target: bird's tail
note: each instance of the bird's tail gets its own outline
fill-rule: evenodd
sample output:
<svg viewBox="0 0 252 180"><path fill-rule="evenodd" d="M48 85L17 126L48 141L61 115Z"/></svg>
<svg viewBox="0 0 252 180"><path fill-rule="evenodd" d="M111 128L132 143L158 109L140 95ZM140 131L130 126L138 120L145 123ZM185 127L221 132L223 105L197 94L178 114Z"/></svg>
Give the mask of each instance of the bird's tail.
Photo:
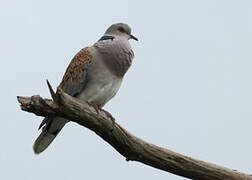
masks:
<svg viewBox="0 0 252 180"><path fill-rule="evenodd" d="M36 155L44 151L51 143L61 130L68 121L68 120L65 119L60 117L57 117L53 118L45 118L42 122L39 128L41 128L45 123L45 125L42 129L42 131L34 143L33 148L33 149Z"/></svg>

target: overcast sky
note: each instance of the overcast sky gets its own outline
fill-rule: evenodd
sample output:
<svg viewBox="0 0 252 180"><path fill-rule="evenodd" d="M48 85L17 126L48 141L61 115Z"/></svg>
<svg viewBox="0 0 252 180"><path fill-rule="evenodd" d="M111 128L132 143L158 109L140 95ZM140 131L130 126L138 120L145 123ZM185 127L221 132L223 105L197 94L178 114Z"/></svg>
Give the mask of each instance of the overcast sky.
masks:
<svg viewBox="0 0 252 180"><path fill-rule="evenodd" d="M160 180L175 179L185 179L160 170L155 169L136 162L128 162L109 145L91 131L74 123L69 123L46 151L39 155L34 155L32 148L33 142L40 133L37 129L42 118L25 112L21 111L16 100L17 95L29 96L39 94L44 97L50 97L45 80L48 79L55 88L60 82L64 72L71 59L80 49L97 41L111 24L118 22L128 23L132 28L132 33L139 38L139 42L131 41L135 54L133 65L126 75L121 88L115 98L110 101L104 108L113 114L117 122L135 135L147 141L185 155L247 173L252 174L252 146L251 142L252 136L252 70L252 1L218 0L166 0L160 1L108 0L104 1L90 0L55 1L47 0L40 1L28 0L0 0L0 60L1 64L0 79L1 84L0 167L0 179L52 180L87 179L155 179Z"/></svg>

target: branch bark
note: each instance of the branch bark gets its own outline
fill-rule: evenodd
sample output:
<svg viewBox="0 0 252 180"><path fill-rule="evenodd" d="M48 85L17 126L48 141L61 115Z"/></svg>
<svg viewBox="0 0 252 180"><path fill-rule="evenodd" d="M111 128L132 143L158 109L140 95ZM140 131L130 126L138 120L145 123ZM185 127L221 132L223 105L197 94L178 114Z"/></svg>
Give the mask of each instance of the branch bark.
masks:
<svg viewBox="0 0 252 180"><path fill-rule="evenodd" d="M59 89L54 93L48 81L48 84L53 100L48 99L44 99L37 95L29 97L17 97L22 110L33 113L39 116L49 117L60 116L66 118L83 126L93 131L117 150L122 155L126 158L127 161L138 161L150 166L187 178L201 180L252 180L252 176L229 169L213 164L194 159L166 149L157 146L153 144L148 143L141 139L131 134L118 124L107 117L103 111L96 112L94 108L87 103L70 96Z"/></svg>

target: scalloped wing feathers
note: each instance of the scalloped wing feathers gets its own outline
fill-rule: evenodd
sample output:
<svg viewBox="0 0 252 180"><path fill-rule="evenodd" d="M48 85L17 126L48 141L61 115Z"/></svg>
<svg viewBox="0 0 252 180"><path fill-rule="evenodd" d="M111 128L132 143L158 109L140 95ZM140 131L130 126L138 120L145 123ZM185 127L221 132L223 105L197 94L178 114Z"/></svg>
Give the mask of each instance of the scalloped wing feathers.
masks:
<svg viewBox="0 0 252 180"><path fill-rule="evenodd" d="M89 48L84 48L78 52L74 57L70 63L63 77L62 81L59 86L63 91L72 96L77 96L84 88L87 82L87 70L92 60L92 56L88 49Z"/></svg>

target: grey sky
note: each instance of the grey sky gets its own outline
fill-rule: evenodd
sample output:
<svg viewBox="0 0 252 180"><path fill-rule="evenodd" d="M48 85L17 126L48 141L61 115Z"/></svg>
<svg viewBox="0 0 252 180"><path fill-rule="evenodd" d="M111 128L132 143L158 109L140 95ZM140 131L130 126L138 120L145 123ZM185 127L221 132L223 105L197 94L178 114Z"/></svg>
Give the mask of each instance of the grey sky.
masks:
<svg viewBox="0 0 252 180"><path fill-rule="evenodd" d="M134 179L185 179L135 162L126 162L123 157L91 131L74 123L69 123L49 148L39 156L33 154L32 145L39 133L37 128L42 118L21 111L16 100L17 95L29 95L39 94L45 97L50 97L45 80L49 79L54 87L58 85L68 64L73 56L82 48L92 44L101 37L107 27L116 22L126 22L132 27L133 34L139 38L139 42L131 41L136 55L132 66L125 78L122 86L116 97L104 107L113 114L117 122L134 134L149 142L192 157L248 173L252 173L251 157L252 147L251 143L252 135L251 129L252 123L252 85L251 81L252 73L251 69L252 65L252 1L214 0L141 1L125 0L88 1L80 0L64 1L0 0L0 49L1 69L0 80L1 84L0 169L0 179L52 180L57 179L65 180L72 179L119 179L123 180Z"/></svg>

